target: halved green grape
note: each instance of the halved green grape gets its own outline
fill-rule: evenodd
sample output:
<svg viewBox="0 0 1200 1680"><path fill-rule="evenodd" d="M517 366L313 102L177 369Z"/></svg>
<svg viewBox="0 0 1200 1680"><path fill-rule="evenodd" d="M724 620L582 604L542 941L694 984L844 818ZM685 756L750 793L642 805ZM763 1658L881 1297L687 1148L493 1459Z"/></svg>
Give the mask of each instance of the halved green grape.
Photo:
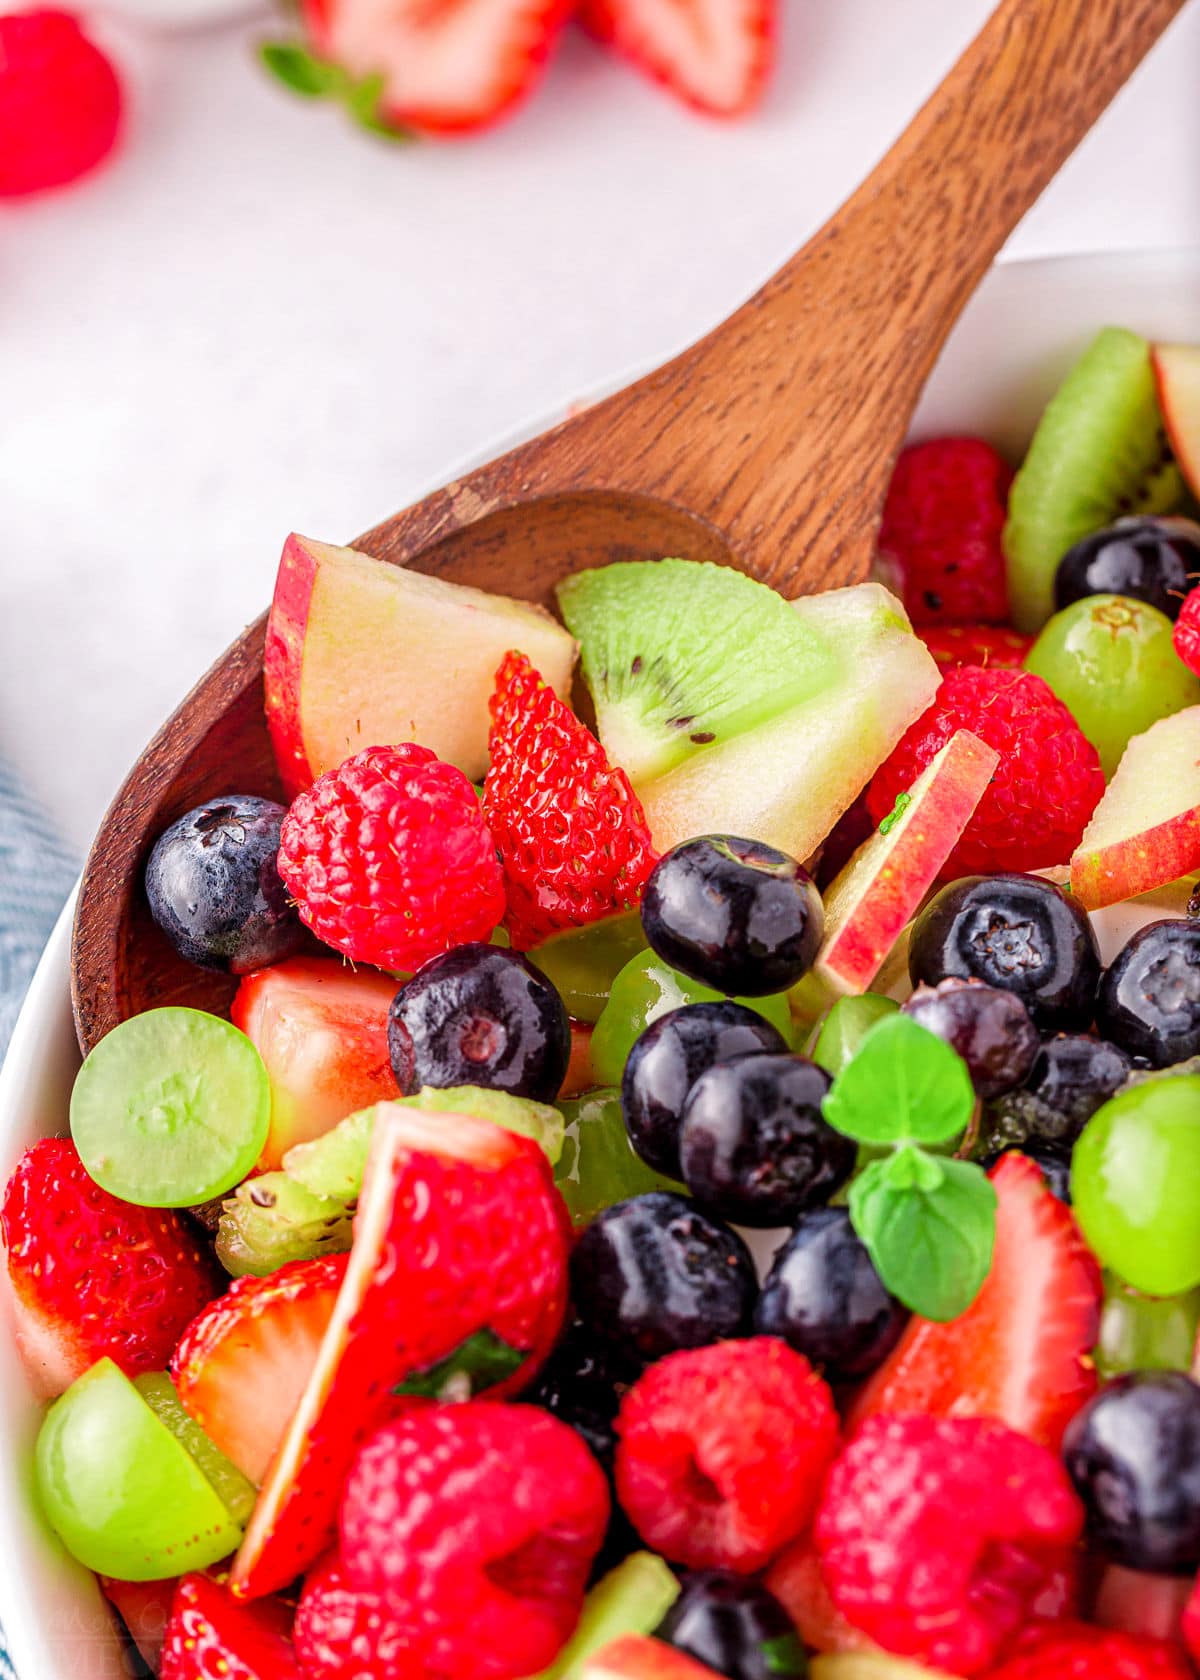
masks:
<svg viewBox="0 0 1200 1680"><path fill-rule="evenodd" d="M627 1635L649 1635L657 1628L679 1595L680 1583L663 1559L645 1551L631 1554L598 1581L587 1594L576 1629L553 1663L534 1680L577 1680L588 1658L612 1641Z"/></svg>
<svg viewBox="0 0 1200 1680"><path fill-rule="evenodd" d="M614 979L609 1000L596 1023L591 1042L592 1067L599 1086L619 1086L626 1061L634 1043L649 1024L667 1012L691 1003L719 1000L724 996L676 972L650 949L635 955ZM735 999L765 1018L792 1042L792 1021L786 993L763 997Z"/></svg>
<svg viewBox="0 0 1200 1680"><path fill-rule="evenodd" d="M146 1403L199 1467L235 1521L243 1525L248 1521L257 1497L255 1486L218 1448L186 1410L169 1375L155 1371L134 1378L134 1386Z"/></svg>
<svg viewBox="0 0 1200 1680"><path fill-rule="evenodd" d="M683 1186L651 1169L632 1149L624 1123L618 1088L602 1088L559 1104L565 1121L564 1145L555 1172L556 1182L575 1224L584 1226L605 1208L628 1197L659 1189L686 1194Z"/></svg>
<svg viewBox="0 0 1200 1680"><path fill-rule="evenodd" d="M1123 1373L1138 1370L1174 1370L1190 1371L1200 1325L1200 1289L1166 1298L1143 1295L1109 1274L1105 1279L1106 1293L1095 1360L1100 1377L1106 1381Z"/></svg>
<svg viewBox="0 0 1200 1680"><path fill-rule="evenodd" d="M1174 1296L1200 1286L1200 1078L1194 1076L1151 1081L1126 1089L1101 1107L1087 1124L1072 1153L1071 1182L1074 1211L1084 1236L1101 1263L1129 1285L1152 1296Z"/></svg>
<svg viewBox="0 0 1200 1680"><path fill-rule="evenodd" d="M530 961L550 980L562 998L569 1014L579 1021L596 1023L607 1001L615 978L628 961L647 946L639 910L633 909L554 936L525 953Z"/></svg>
<svg viewBox="0 0 1200 1680"><path fill-rule="evenodd" d="M165 1579L215 1564L239 1545L243 1529L196 1461L113 1361L103 1358L48 1409L34 1450L37 1495L46 1518L73 1556L97 1572L130 1581Z"/></svg>
<svg viewBox="0 0 1200 1680"><path fill-rule="evenodd" d="M854 1056L867 1032L884 1016L898 1012L900 1006L890 998L871 993L841 997L833 1005L820 1028L811 1051L811 1058L835 1078Z"/></svg>
<svg viewBox="0 0 1200 1680"><path fill-rule="evenodd" d="M247 1176L261 1155L270 1122L270 1089L265 1066L250 1039L223 1019L192 1008L166 1007L134 1016L114 1028L89 1054L75 1082L70 1105L71 1132L85 1168L98 1185L125 1201L144 1206L184 1207L219 1197Z"/></svg>
<svg viewBox="0 0 1200 1680"><path fill-rule="evenodd" d="M1026 669L1042 677L1075 717L1083 733L1097 749L1106 777L1111 778L1131 737L1148 729L1155 721L1200 702L1200 683L1174 652L1171 620L1154 606L1137 599L1111 594L1084 596L1053 616L1043 629L1025 659Z"/></svg>

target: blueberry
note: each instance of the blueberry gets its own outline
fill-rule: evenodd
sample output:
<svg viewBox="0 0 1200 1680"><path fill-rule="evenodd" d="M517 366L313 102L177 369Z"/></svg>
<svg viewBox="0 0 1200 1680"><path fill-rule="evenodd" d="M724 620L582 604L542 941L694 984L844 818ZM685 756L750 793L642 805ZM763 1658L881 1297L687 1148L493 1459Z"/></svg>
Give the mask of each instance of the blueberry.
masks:
<svg viewBox="0 0 1200 1680"><path fill-rule="evenodd" d="M277 868L280 827L287 810L276 802L252 796L228 795L194 808L164 831L153 847L145 870L145 887L152 915L181 957L200 966L244 974L282 960L308 945L309 939Z"/></svg>
<svg viewBox="0 0 1200 1680"><path fill-rule="evenodd" d="M793 857L764 844L732 836L712 835L686 841L660 858L646 884L642 905L642 922L650 947L672 967L700 983L730 995L761 996L786 990L809 972L823 936L823 907L812 879Z"/></svg>
<svg viewBox="0 0 1200 1680"><path fill-rule="evenodd" d="M718 1063L702 1074L691 1087L684 1107L679 1137L679 1153L683 1178L700 1208L720 1218L756 1228L789 1225L802 1213L823 1204L850 1177L858 1154L853 1140L833 1130L822 1117L821 1103L832 1082L829 1075L814 1063L796 1055L758 1053Z"/></svg>
<svg viewBox="0 0 1200 1680"><path fill-rule="evenodd" d="M1021 998L1037 1026L1047 1032L1085 1028L1091 1023L1100 968L1097 941L1086 913L1066 892L1038 876L1002 873L991 876L969 876L947 885L931 900L914 923L908 952L911 983L935 986L948 977L975 978Z"/></svg>
<svg viewBox="0 0 1200 1680"><path fill-rule="evenodd" d="M562 1088L571 1048L568 1015L557 991L521 954L482 943L467 943L427 962L400 988L389 1011L388 1042L392 1067L402 1093L413 1094L423 1086L444 1087L474 1085L551 1103Z"/></svg>
<svg viewBox="0 0 1200 1680"><path fill-rule="evenodd" d="M607 1472L611 1475L616 1442L615 1423L625 1385L617 1381L606 1357L603 1346L579 1319L570 1323L551 1352L533 1385L521 1395L523 1401L543 1407L582 1435L590 1450Z"/></svg>
<svg viewBox="0 0 1200 1680"><path fill-rule="evenodd" d="M992 1098L1021 1085L1029 1073L1041 1043L1024 1001L1014 993L973 979L947 978L934 987L920 986L901 1007L924 1027L947 1042L964 1059L979 1097Z"/></svg>
<svg viewBox="0 0 1200 1680"><path fill-rule="evenodd" d="M1173 620L1177 618L1185 595L1200 578L1200 525L1181 517L1134 516L1117 520L1112 526L1086 536L1069 549L1058 564L1054 585L1056 611L1086 596L1102 594L1126 595L1149 603Z"/></svg>
<svg viewBox="0 0 1200 1680"><path fill-rule="evenodd" d="M683 1108L690 1090L702 1073L717 1062L758 1052L786 1052L788 1047L779 1031L748 1007L727 1000L686 1005L659 1017L635 1041L625 1065L621 1083L622 1107L627 1133L637 1154L656 1170L674 1179L680 1179L679 1135Z"/></svg>
<svg viewBox="0 0 1200 1680"><path fill-rule="evenodd" d="M758 1289L754 1264L743 1240L728 1228L704 1216L688 1199L672 1193L655 1191L617 1203L600 1214L579 1238L571 1259L572 1296L578 1313L590 1332L610 1351L621 1369L630 1372L677 1349L699 1346L748 1333Z"/></svg>
<svg viewBox="0 0 1200 1680"><path fill-rule="evenodd" d="M761 1582L713 1569L687 1575L679 1595L654 1635L729 1680L799 1680L808 1673L807 1658L794 1625L779 1601Z"/></svg>
<svg viewBox="0 0 1200 1680"><path fill-rule="evenodd" d="M756 1309L755 1328L761 1333L781 1337L835 1382L857 1380L870 1374L891 1353L907 1321L907 1312L884 1287L866 1249L854 1231L846 1208L826 1208L810 1213L801 1220L789 1240L776 1252Z"/></svg>
<svg viewBox="0 0 1200 1680"><path fill-rule="evenodd" d="M1041 1047L1024 1088L1069 1122L1068 1140L1072 1143L1093 1113L1124 1085L1131 1072L1131 1062L1126 1053L1112 1042L1083 1034L1062 1034L1046 1041Z"/></svg>
<svg viewBox="0 0 1200 1680"><path fill-rule="evenodd" d="M1042 1144L1027 1142L1016 1146L1016 1152L1022 1154L1038 1166L1052 1194L1067 1206L1071 1206L1071 1172L1069 1159ZM1011 1149L1006 1148L984 1155L979 1163L988 1171Z"/></svg>
<svg viewBox="0 0 1200 1680"><path fill-rule="evenodd" d="M1089 1534L1099 1549L1127 1568L1150 1573L1193 1574L1200 1563L1200 1387L1180 1371L1130 1372L1112 1381L1071 1420L1063 1442L1065 1465L1086 1507Z"/></svg>
<svg viewBox="0 0 1200 1680"><path fill-rule="evenodd" d="M1200 1054L1200 923L1183 919L1168 919L1146 925L1128 941L1102 979L1096 1018L1101 1031L1131 1057L1143 1057L1154 1067L1165 1067Z"/></svg>

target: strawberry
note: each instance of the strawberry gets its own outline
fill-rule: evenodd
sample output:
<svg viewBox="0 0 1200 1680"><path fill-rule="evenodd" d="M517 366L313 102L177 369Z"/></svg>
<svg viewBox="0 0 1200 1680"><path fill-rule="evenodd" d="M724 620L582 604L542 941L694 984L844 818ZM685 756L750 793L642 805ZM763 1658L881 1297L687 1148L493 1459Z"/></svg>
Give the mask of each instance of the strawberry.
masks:
<svg viewBox="0 0 1200 1680"><path fill-rule="evenodd" d="M1037 1166L1025 1157L1011 1153L1003 1156L990 1175L998 1197L995 1251L989 1276L974 1304L959 1318L945 1325L914 1316L894 1351L861 1391L851 1415L851 1428L878 1414L916 1412L945 1416L983 1415L997 1418L1055 1450L1070 1419L1098 1385L1090 1356L1097 1337L1102 1290L1098 1266L1081 1238L1071 1212L1051 1194Z"/></svg>
<svg viewBox="0 0 1200 1680"><path fill-rule="evenodd" d="M0 198L29 196L73 181L95 168L110 153L117 140L122 119L123 88L109 60L68 12L42 7L10 11L0 18Z"/></svg>
<svg viewBox="0 0 1200 1680"><path fill-rule="evenodd" d="M975 665L1003 669L1021 669L1026 655L1033 644L1033 638L1007 627L987 624L924 625L918 632L942 671L954 669L962 665Z"/></svg>
<svg viewBox="0 0 1200 1680"><path fill-rule="evenodd" d="M290 1617L284 1605L272 1602L247 1606L234 1599L226 1588L206 1575L190 1574L183 1577L177 1587L164 1641L159 1680L207 1680L218 1675L223 1680L301 1680L290 1636Z"/></svg>
<svg viewBox="0 0 1200 1680"><path fill-rule="evenodd" d="M119 1614L131 1639L145 1662L153 1672L158 1673L167 1626L170 1620L177 1584L174 1579L143 1582L131 1582L100 1576L99 1583L104 1595Z"/></svg>
<svg viewBox="0 0 1200 1680"><path fill-rule="evenodd" d="M310 1376L346 1269L347 1255L341 1254L289 1263L267 1277L241 1277L188 1326L173 1355L170 1369L182 1403L222 1452L256 1484L262 1482L274 1452Z"/></svg>
<svg viewBox="0 0 1200 1680"><path fill-rule="evenodd" d="M602 746L546 683L523 654L510 651L499 668L491 701L490 764L484 787L484 814L503 867L508 910L504 922L516 949L526 949L556 931L585 924L636 905L656 859L644 813L624 771L612 768Z"/></svg>
<svg viewBox="0 0 1200 1680"><path fill-rule="evenodd" d="M253 1041L267 1067L271 1088L271 1125L260 1166L265 1170L277 1169L286 1150L323 1133L349 1114L398 1094L387 1047L387 1016L398 985L391 977L364 970L354 970L331 958L299 957L247 975L241 982L230 1011L233 1023Z"/></svg>
<svg viewBox="0 0 1200 1680"><path fill-rule="evenodd" d="M54 1138L38 1142L23 1154L6 1187L0 1218L15 1309L17 1341L35 1387L43 1398L59 1394L103 1356L111 1357L129 1377L163 1368L182 1329L217 1292L216 1272L208 1252L177 1212L126 1204L97 1186L87 1173L71 1140Z"/></svg>
<svg viewBox="0 0 1200 1680"><path fill-rule="evenodd" d="M1111 1564L1105 1567L1096 1587L1090 1619L1102 1627L1135 1635L1179 1641L1183 1638L1182 1626L1193 1584L1186 1578L1146 1573Z"/></svg>
<svg viewBox="0 0 1200 1680"><path fill-rule="evenodd" d="M734 116L757 104L772 66L777 25L776 0L583 0L580 16L592 35L611 44L627 59L678 95L685 103L713 115Z"/></svg>
<svg viewBox="0 0 1200 1680"><path fill-rule="evenodd" d="M525 98L535 85L569 11L569 0L445 0L433 7L421 0L396 0L384 7L375 0L303 0L304 19L315 48L356 78L382 77L379 114L388 125L436 134L461 133L486 127L505 115Z"/></svg>
<svg viewBox="0 0 1200 1680"><path fill-rule="evenodd" d="M392 1415L426 1401L394 1396L403 1380L439 1364L471 1337L485 1331L537 1362L549 1349L561 1328L566 1298L567 1218L545 1155L536 1143L482 1120L395 1106L376 1110L353 1246L334 1310L309 1379L268 1472L232 1574L234 1591L250 1598L286 1585L327 1547L333 1534L337 1503L347 1470L361 1442ZM527 1382L532 1373L528 1359L509 1381L509 1388Z"/></svg>
<svg viewBox="0 0 1200 1680"><path fill-rule="evenodd" d="M949 435L906 446L897 459L883 509L878 539L878 570L901 597L915 626L943 623L1004 623L1009 617L1005 558L1001 544L1012 472L996 451L981 438Z"/></svg>

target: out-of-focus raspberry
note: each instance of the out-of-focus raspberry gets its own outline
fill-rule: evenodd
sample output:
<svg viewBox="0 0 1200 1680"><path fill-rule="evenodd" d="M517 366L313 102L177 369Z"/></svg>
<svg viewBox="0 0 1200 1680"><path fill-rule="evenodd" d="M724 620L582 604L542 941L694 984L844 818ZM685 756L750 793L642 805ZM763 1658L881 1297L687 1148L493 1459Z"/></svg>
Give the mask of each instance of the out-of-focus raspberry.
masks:
<svg viewBox="0 0 1200 1680"><path fill-rule="evenodd" d="M968 729L1001 754L1000 764L941 874L947 881L967 874L1033 870L1060 864L1072 855L1106 786L1098 755L1069 712L1041 678L1032 673L967 666L947 673L931 706L913 723L868 785L867 804L876 825L885 819L956 730Z"/></svg>
<svg viewBox="0 0 1200 1680"><path fill-rule="evenodd" d="M992 446L974 437L951 436L909 446L899 455L886 499L878 540L880 570L901 595L914 623L1004 623L1009 617L1005 564L1001 542L1012 472Z"/></svg>
<svg viewBox="0 0 1200 1680"><path fill-rule="evenodd" d="M114 147L121 122L122 92L115 70L99 48L83 33L76 18L62 10L41 8L0 14L0 198L26 196L72 182L97 166Z"/></svg>
<svg viewBox="0 0 1200 1680"><path fill-rule="evenodd" d="M501 869L474 790L465 775L420 745L366 748L323 776L294 801L282 824L278 864L280 873L297 902L301 918L320 939L353 959L393 970L410 971L457 944L487 939L502 919L505 903Z"/></svg>
<svg viewBox="0 0 1200 1680"><path fill-rule="evenodd" d="M1164 1640L1109 1631L1076 1622L1063 1622L1031 1626L1020 1636L1008 1660L989 1674L988 1680L1190 1680L1191 1671L1180 1649Z"/></svg>
<svg viewBox="0 0 1200 1680"><path fill-rule="evenodd" d="M1178 657L1195 675L1200 675L1200 587L1195 587L1185 597L1173 630L1173 644Z"/></svg>
<svg viewBox="0 0 1200 1680"><path fill-rule="evenodd" d="M835 1605L848 1620L889 1651L960 1676L979 1675L1000 1657L1082 1534L1084 1511L1057 1456L996 1421L978 1418L934 1418L915 1414L875 1416L866 1422L829 1473L815 1527L821 1570Z"/></svg>
<svg viewBox="0 0 1200 1680"><path fill-rule="evenodd" d="M694 1568L722 1567L746 1574L758 1569L806 1527L816 1506L824 1474L838 1447L839 1425L829 1389L804 1358L775 1337L755 1337L674 1353L652 1365L626 1394L619 1413L616 1479L620 1503L647 1544L673 1561Z"/></svg>

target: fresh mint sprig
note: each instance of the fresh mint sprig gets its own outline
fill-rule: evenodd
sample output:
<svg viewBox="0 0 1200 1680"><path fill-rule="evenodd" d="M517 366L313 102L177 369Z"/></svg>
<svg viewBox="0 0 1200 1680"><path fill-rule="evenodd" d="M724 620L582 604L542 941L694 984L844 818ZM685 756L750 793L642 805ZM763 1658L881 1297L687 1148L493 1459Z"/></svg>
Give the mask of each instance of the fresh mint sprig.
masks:
<svg viewBox="0 0 1200 1680"><path fill-rule="evenodd" d="M886 1016L868 1031L852 1059L837 1076L822 1105L826 1121L838 1132L887 1153L870 1162L850 1186L850 1219L886 1287L907 1307L925 1317L944 1322L959 1317L974 1301L990 1270L995 1238L996 1195L980 1166L929 1152L967 1129L975 1110L975 1094L966 1065L949 1045L905 1014Z"/></svg>
<svg viewBox="0 0 1200 1680"><path fill-rule="evenodd" d="M469 1337L444 1359L432 1366L415 1372L394 1388L393 1393L399 1396L425 1397L445 1402L467 1400L514 1375L528 1356L498 1337L488 1328Z"/></svg>

